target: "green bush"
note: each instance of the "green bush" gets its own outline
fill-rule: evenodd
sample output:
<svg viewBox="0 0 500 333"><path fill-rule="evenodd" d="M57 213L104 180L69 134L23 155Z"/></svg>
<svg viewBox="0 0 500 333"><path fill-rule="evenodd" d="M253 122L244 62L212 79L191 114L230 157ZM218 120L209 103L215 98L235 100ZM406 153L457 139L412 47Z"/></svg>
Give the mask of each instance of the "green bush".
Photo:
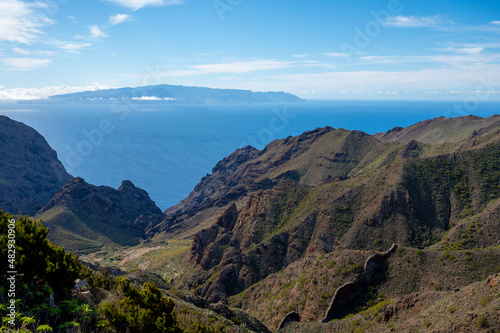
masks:
<svg viewBox="0 0 500 333"><path fill-rule="evenodd" d="M489 324L484 314L481 314L477 316L475 322L476 320L476 323L479 328L488 328L489 326Z"/></svg>
<svg viewBox="0 0 500 333"><path fill-rule="evenodd" d="M44 227L41 222L32 221L26 216L21 216L17 220L11 215L0 210L0 258L7 258L11 255L11 260L0 260L0 272L17 271L16 282L16 305L17 315L14 321L14 325L0 327L0 331L17 329L20 333L25 328L33 332L62 332L77 327L79 332L95 332L95 324L97 315L94 309L84 301L72 298L71 293L76 278L84 278L89 274L89 269L82 265L72 253L66 253L63 248L53 244L47 239L48 229ZM9 287L5 278L0 280L0 299L8 300L7 294ZM5 307L0 306L0 316L6 319L7 312Z"/></svg>
<svg viewBox="0 0 500 333"><path fill-rule="evenodd" d="M492 297L490 295L486 295L486 296L481 297L480 301L480 305L483 306L485 306L492 301Z"/></svg>
<svg viewBox="0 0 500 333"><path fill-rule="evenodd" d="M179 328L175 316L172 312L174 307L174 303L171 299L164 297L157 287L149 283L145 283L141 291L131 285L129 279L118 277L116 280L116 290L119 294L119 298L113 302L106 302L100 306L100 310L113 329L118 333L137 332L164 333L180 333L184 331Z"/></svg>
<svg viewBox="0 0 500 333"><path fill-rule="evenodd" d="M74 280L80 276L84 271L84 267L72 253L66 253L64 248L50 243L47 238L48 228L43 227L42 222L31 221L29 217L23 216L18 219L15 223L15 249L16 253L15 268L20 273L17 277L17 283L20 284L26 283L40 287L47 285L51 287L56 294L62 294L64 291L72 288L74 284ZM0 210L0 258L8 258L9 234L9 221L14 220L13 216ZM0 271L5 272L13 270L8 267L10 263L6 260L0 261Z"/></svg>

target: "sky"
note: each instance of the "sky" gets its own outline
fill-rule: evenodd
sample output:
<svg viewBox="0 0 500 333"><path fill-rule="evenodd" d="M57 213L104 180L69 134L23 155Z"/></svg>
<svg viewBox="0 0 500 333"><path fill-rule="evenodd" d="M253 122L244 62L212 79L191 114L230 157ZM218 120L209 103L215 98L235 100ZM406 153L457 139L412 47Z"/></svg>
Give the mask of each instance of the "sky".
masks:
<svg viewBox="0 0 500 333"><path fill-rule="evenodd" d="M85 0L0 0L0 99L34 99L62 93L120 87L165 84L243 89L258 91L286 91L307 99L400 99L410 100L469 99L500 101L500 2L496 0L469 1L433 0L303 0Z"/></svg>

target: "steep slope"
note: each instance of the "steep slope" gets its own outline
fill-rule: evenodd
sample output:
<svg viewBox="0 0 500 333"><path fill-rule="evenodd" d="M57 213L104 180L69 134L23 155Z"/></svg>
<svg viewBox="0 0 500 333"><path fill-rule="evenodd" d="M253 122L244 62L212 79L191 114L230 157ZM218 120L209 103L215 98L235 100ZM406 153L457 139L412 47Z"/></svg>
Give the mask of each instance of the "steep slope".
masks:
<svg viewBox="0 0 500 333"><path fill-rule="evenodd" d="M53 195L71 178L57 157L56 153L41 135L32 128L5 116L0 116L0 209L14 213L21 212L32 215L48 202Z"/></svg>
<svg viewBox="0 0 500 333"><path fill-rule="evenodd" d="M490 210L493 215L495 204L487 204L500 196L500 129L489 120L480 121L472 116L453 121L463 123L462 128L473 128L474 136L466 133L461 140L453 134L449 140L434 144L401 138L397 141L382 142L374 137L358 131L336 130L329 127L308 132L300 136L274 141L260 152L250 147L239 150L218 164L211 175L205 177L186 200L166 211L167 218L151 230L156 240L178 237L194 237L187 259L191 268L175 280L175 286L189 290L214 302L249 290L255 284L296 264L305 256L317 257L342 248L353 250L379 250L387 248L393 243L418 248L424 248L440 242L445 234L453 235L455 228L466 223L463 219L482 219ZM496 246L495 233L482 239L481 246ZM428 131L434 131L443 120L439 118L425 123ZM312 307L300 309L316 320L321 317L320 311L311 316ZM260 304L255 302L246 309L257 310ZM261 318L268 325L271 318ZM489 223L498 228L497 220ZM420 135L425 137L425 130L420 130Z"/></svg>
<svg viewBox="0 0 500 333"><path fill-rule="evenodd" d="M217 164L210 175L202 179L187 199L165 211L167 219L152 232L164 232L168 235L178 235L178 230L189 236L191 232L201 225L213 224L224 208L229 203L246 197L250 194L275 187L278 183L289 180L299 185L313 187L346 179L385 164L399 156L402 152L394 151L398 144L383 144L368 134L358 131L336 130L330 127L306 132L302 135L272 142L262 152L250 147L238 150ZM392 152L394 156L384 156Z"/></svg>
<svg viewBox="0 0 500 333"><path fill-rule="evenodd" d="M413 293L406 296L381 302L360 313L342 320L333 321L327 324L317 323L293 322L287 324L280 332L292 332L296 333L317 332L402 332L406 333L415 332L497 332L500 328L500 297L498 297L500 290L500 274L495 274L482 281L473 283L467 286L450 291L430 291L422 293Z"/></svg>
<svg viewBox="0 0 500 333"><path fill-rule="evenodd" d="M87 183L81 178L76 178L69 181L37 214L35 218L43 220L44 224L50 228L49 238L54 242L72 251L96 249L105 245L115 246L120 245L137 245L145 236L146 229L150 228L163 217L161 211L149 197L145 191L136 187L129 181L124 181L117 190L104 186L94 186Z"/></svg>

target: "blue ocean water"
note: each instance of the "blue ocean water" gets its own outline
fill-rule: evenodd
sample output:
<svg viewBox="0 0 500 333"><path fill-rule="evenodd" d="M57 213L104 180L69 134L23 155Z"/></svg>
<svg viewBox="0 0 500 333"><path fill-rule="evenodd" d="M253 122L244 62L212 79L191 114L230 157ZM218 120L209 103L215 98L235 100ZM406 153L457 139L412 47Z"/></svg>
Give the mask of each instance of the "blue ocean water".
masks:
<svg viewBox="0 0 500 333"><path fill-rule="evenodd" d="M137 186L145 189L162 210L174 205L187 196L201 178L211 171L217 162L237 149L249 144L260 149L273 140L299 134L320 127L330 126L336 128L356 129L372 134L386 131L397 126L405 127L420 121L441 116L452 117L473 114L484 117L500 113L500 103L486 102L470 105L459 102L441 101L310 101L304 104L282 105L161 105L148 104L115 106L66 104L61 105L0 103L0 113L35 128L45 137L71 175L78 176L95 185L106 185L117 188L124 179L129 179Z"/></svg>

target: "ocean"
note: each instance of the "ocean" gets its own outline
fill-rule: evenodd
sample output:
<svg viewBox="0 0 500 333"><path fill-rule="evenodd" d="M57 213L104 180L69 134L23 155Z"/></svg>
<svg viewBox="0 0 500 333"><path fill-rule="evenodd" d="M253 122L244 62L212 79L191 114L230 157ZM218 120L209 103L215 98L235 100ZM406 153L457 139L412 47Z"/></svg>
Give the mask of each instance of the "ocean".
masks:
<svg viewBox="0 0 500 333"><path fill-rule="evenodd" d="M130 105L34 104L0 103L0 113L34 128L45 137L71 175L78 176L95 185L105 185L118 188L124 179L130 180L137 186L144 189L162 210L174 205L187 196L201 178L210 172L217 162L239 148L250 145L260 149L273 140L298 135L306 131L325 126L360 130L370 134L384 132L397 126L405 127L420 121L441 116L453 117L471 114L485 117L500 113L500 102L483 102L472 104L465 102L441 101L338 101L316 100L301 104L283 105L181 105L137 104Z"/></svg>

